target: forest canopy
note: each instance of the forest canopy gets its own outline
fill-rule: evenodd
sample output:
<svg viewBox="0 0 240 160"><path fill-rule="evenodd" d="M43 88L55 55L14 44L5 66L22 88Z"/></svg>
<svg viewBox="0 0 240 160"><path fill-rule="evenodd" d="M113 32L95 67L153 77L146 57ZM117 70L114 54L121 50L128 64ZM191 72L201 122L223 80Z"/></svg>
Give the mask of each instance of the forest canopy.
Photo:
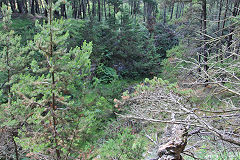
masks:
<svg viewBox="0 0 240 160"><path fill-rule="evenodd" d="M126 160L209 159L223 160L232 159L240 159L240 65L240 47L239 36L240 0L0 0L0 155L0 159L31 160L29 159L58 160L91 160Z"/></svg>

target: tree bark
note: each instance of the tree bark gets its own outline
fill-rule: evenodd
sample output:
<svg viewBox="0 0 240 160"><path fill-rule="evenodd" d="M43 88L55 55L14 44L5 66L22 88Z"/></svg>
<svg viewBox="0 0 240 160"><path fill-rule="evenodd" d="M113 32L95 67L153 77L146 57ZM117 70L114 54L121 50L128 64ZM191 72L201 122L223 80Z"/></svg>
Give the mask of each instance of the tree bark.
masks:
<svg viewBox="0 0 240 160"><path fill-rule="evenodd" d="M36 13L40 14L40 9L39 5L38 0L35 0L35 7L36 11L35 9Z"/></svg>
<svg viewBox="0 0 240 160"><path fill-rule="evenodd" d="M92 14L94 18L96 15L96 0L92 0Z"/></svg>
<svg viewBox="0 0 240 160"><path fill-rule="evenodd" d="M165 4L164 8L163 19L163 23L165 24L167 20L166 19L166 12L167 8Z"/></svg>
<svg viewBox="0 0 240 160"><path fill-rule="evenodd" d="M57 107L55 103L55 95L54 91L55 87L55 75L54 71L51 72L52 84L52 102L50 106L52 115L53 125L53 136L56 147L56 153L57 159L61 160L59 146L57 136L57 123L56 112L55 114ZM49 6L50 4L49 15L49 24L51 28L50 27L50 32L49 36L50 40L50 56L52 59L53 55L53 36L52 32L53 32L51 25L52 25L52 3L50 0ZM49 66L51 67L53 66ZM52 68L48 68L50 69ZM50 70L49 71L50 73Z"/></svg>
<svg viewBox="0 0 240 160"><path fill-rule="evenodd" d="M45 17L48 17L48 13L47 8L45 5L44 13ZM48 6L48 0L45 0L45 1Z"/></svg>
<svg viewBox="0 0 240 160"><path fill-rule="evenodd" d="M83 0L82 1L81 7L82 5L83 18L84 20L86 17L86 10L85 1Z"/></svg>
<svg viewBox="0 0 240 160"><path fill-rule="evenodd" d="M89 1L91 0L87 0L88 15L90 17L91 16L91 12L90 3Z"/></svg>
<svg viewBox="0 0 240 160"><path fill-rule="evenodd" d="M105 21L107 18L107 13L106 4L106 0L104 0L104 9Z"/></svg>
<svg viewBox="0 0 240 160"><path fill-rule="evenodd" d="M187 139L188 133L186 127L185 127L182 125L173 125L172 129L169 130L171 131L166 131L171 133L170 134L170 136L165 144L161 145L158 150L158 160L183 160L181 154L184 150L187 144ZM168 134L170 133L166 133Z"/></svg>
<svg viewBox="0 0 240 160"><path fill-rule="evenodd" d="M172 6L171 10L171 14L170 18L172 21L174 9L175 4L174 0Z"/></svg>
<svg viewBox="0 0 240 160"><path fill-rule="evenodd" d="M231 24L228 38L227 49L228 47L228 52L226 56L230 56L232 43L233 38L233 34L235 27L236 26L232 25ZM235 0L234 4L234 8L233 11L232 16L235 17L238 15L238 10L240 9L238 9L240 1L240 0Z"/></svg>
<svg viewBox="0 0 240 160"><path fill-rule="evenodd" d="M66 9L66 8L65 4L61 4L60 9L61 7L61 17L67 18Z"/></svg>
<svg viewBox="0 0 240 160"><path fill-rule="evenodd" d="M77 16L77 12L76 1L73 1L72 5L73 11L73 15L72 15L76 20Z"/></svg>
<svg viewBox="0 0 240 160"><path fill-rule="evenodd" d="M176 20L178 18L179 6L179 1L177 4L176 15Z"/></svg>
<svg viewBox="0 0 240 160"><path fill-rule="evenodd" d="M23 13L23 4L22 0L17 0L17 5L19 13Z"/></svg>
<svg viewBox="0 0 240 160"><path fill-rule="evenodd" d="M222 37L224 34L224 32L226 20L228 10L229 4L229 0L226 0L226 6L223 20L222 31Z"/></svg>
<svg viewBox="0 0 240 160"><path fill-rule="evenodd" d="M207 4L206 0L202 0L202 9L203 13L202 11L203 19L203 32L204 36L203 34L204 39L203 50L204 59L203 57L204 63L204 68L205 72L207 72L209 67L207 63L208 63L208 55L206 42L207 40ZM208 80L208 76L205 77L205 82L206 82L210 81Z"/></svg>
<svg viewBox="0 0 240 160"><path fill-rule="evenodd" d="M102 1L98 0L98 20L100 23L101 19L101 2Z"/></svg>
<svg viewBox="0 0 240 160"><path fill-rule="evenodd" d="M12 12L14 13L18 12L16 10L15 0L10 0L10 4Z"/></svg>
<svg viewBox="0 0 240 160"><path fill-rule="evenodd" d="M32 0L31 7L31 14L34 15L35 15L35 0Z"/></svg>

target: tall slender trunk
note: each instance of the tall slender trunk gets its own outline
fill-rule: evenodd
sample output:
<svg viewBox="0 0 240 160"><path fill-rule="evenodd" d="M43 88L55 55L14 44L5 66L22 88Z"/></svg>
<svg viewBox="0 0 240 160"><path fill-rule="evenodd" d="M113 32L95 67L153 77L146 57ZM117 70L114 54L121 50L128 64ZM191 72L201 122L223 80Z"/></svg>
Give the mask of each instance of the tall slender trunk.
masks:
<svg viewBox="0 0 240 160"><path fill-rule="evenodd" d="M18 12L16 10L15 0L10 0L10 4L12 12L14 13Z"/></svg>
<svg viewBox="0 0 240 160"><path fill-rule="evenodd" d="M102 1L98 0L98 20L100 23L101 19L101 2Z"/></svg>
<svg viewBox="0 0 240 160"><path fill-rule="evenodd" d="M219 8L218 21L218 32L220 29L221 20L222 8L223 4L223 0L220 0L220 2L219 6L220 4Z"/></svg>
<svg viewBox="0 0 240 160"><path fill-rule="evenodd" d="M164 25L166 22L166 12L167 8L165 4L164 8L163 17Z"/></svg>
<svg viewBox="0 0 240 160"><path fill-rule="evenodd" d="M221 34L223 37L225 28L227 14L229 5L229 0L226 0L226 5L224 14L222 28L222 32ZM222 52L220 56L219 56L221 60L221 63L223 63L223 54Z"/></svg>
<svg viewBox="0 0 240 160"><path fill-rule="evenodd" d="M108 5L109 15L109 19L111 16L111 8L109 3Z"/></svg>
<svg viewBox="0 0 240 160"><path fill-rule="evenodd" d="M227 56L228 56L232 55L229 53L231 53L231 49L230 49L232 45L233 35L234 29L235 31L235 27L236 26L232 25L231 24L228 38L227 48L228 46L228 52ZM236 17L238 14L239 7L238 9L240 1L240 0L235 0L234 5L234 7L232 15L234 17ZM233 58L234 60L234 55Z"/></svg>
<svg viewBox="0 0 240 160"><path fill-rule="evenodd" d="M48 17L47 5L46 7L45 5L44 12L45 17ZM45 0L45 1L48 6L48 0Z"/></svg>
<svg viewBox="0 0 240 160"><path fill-rule="evenodd" d="M91 14L90 1L91 0L87 0L87 4L88 8L87 6L88 10L88 15L90 18Z"/></svg>
<svg viewBox="0 0 240 160"><path fill-rule="evenodd" d="M221 19L222 12L223 0L220 0L219 4L219 8L218 21L218 26L217 31L219 36L220 36L219 33L220 33L220 29ZM219 42L216 47L217 47L216 52L217 56L216 57L216 61L218 61L219 57L218 53L219 55L219 49L217 48L220 48L220 42Z"/></svg>
<svg viewBox="0 0 240 160"><path fill-rule="evenodd" d="M146 20L146 2L143 3L144 7L144 14L143 12L144 23Z"/></svg>
<svg viewBox="0 0 240 160"><path fill-rule="evenodd" d="M67 18L66 12L66 8L65 4L61 4L60 9L61 7L61 17Z"/></svg>
<svg viewBox="0 0 240 160"><path fill-rule="evenodd" d="M10 82L11 78L11 74L9 60L10 62L9 55L9 51L10 37L7 37L6 50L6 57L7 73L8 89L8 106L10 109L11 105L12 96L11 91L11 86ZM19 160L19 156L18 149L17 145L14 139L14 128L11 132L12 142L14 143L14 147L16 158L16 160ZM9 31L9 29L7 26L6 30Z"/></svg>
<svg viewBox="0 0 240 160"><path fill-rule="evenodd" d="M107 13L106 4L106 0L104 0L104 11L105 19L107 19Z"/></svg>
<svg viewBox="0 0 240 160"><path fill-rule="evenodd" d="M224 34L224 32L226 20L228 10L229 4L229 0L226 0L226 6L223 20L222 31L222 37Z"/></svg>
<svg viewBox="0 0 240 160"><path fill-rule="evenodd" d="M83 15L83 19L85 19L86 15L86 11L85 2L86 1L82 0L82 9Z"/></svg>
<svg viewBox="0 0 240 160"><path fill-rule="evenodd" d="M34 15L35 15L35 0L32 0L31 7L31 14Z"/></svg>
<svg viewBox="0 0 240 160"><path fill-rule="evenodd" d="M203 28L204 44L203 51L204 59L203 57L204 63L204 71L207 72L209 67L207 63L208 63L208 55L206 42L207 40L207 4L206 0L202 0L202 8L203 14L202 12L203 16ZM210 80L208 80L208 76L206 75L205 79L205 83L206 83Z"/></svg>
<svg viewBox="0 0 240 160"><path fill-rule="evenodd" d="M170 18L172 21L174 9L175 4L174 0L172 6L171 10L171 14Z"/></svg>
<svg viewBox="0 0 240 160"><path fill-rule="evenodd" d="M35 9L36 13L40 14L40 9L39 5L38 0L35 0L35 7L36 11Z"/></svg>
<svg viewBox="0 0 240 160"><path fill-rule="evenodd" d="M57 107L55 103L55 95L54 91L55 87L55 74L53 70L51 74L52 80L52 100L51 107L50 105L52 115L53 123L53 133L54 141L56 146L55 151L56 149L56 153L57 159L61 160L59 159L61 159L60 154L59 146L57 136L57 128L56 130L57 124L56 111ZM49 10L49 18L50 32L49 36L50 40L50 57L53 58L53 36L52 31L53 33L52 24L52 18L53 20L52 13L52 1L50 0L49 5L50 5ZM52 66L50 66L49 71L50 73L50 70ZM53 65L54 63L54 58L53 60Z"/></svg>
<svg viewBox="0 0 240 160"><path fill-rule="evenodd" d="M28 9L27 0L23 0L23 8L25 13L28 13Z"/></svg>
<svg viewBox="0 0 240 160"><path fill-rule="evenodd" d="M113 8L114 6L114 13L113 14L115 19L116 17L116 8L114 4Z"/></svg>
<svg viewBox="0 0 240 160"><path fill-rule="evenodd" d="M181 16L185 15L184 14L185 5L186 4L182 3L182 12Z"/></svg>
<svg viewBox="0 0 240 160"><path fill-rule="evenodd" d="M81 0L79 0L79 5L78 18L82 19L82 7Z"/></svg>
<svg viewBox="0 0 240 160"><path fill-rule="evenodd" d="M201 68L202 58L202 54L200 53L198 53L198 62L200 66L198 70L199 74L201 72ZM202 21L203 17L203 14L201 14L200 27L200 35L202 39L202 37L203 33L202 35L203 31L203 19ZM201 48L201 44L199 42L199 44Z"/></svg>
<svg viewBox="0 0 240 160"><path fill-rule="evenodd" d="M92 14L94 18L96 15L96 0L92 0Z"/></svg>
<svg viewBox="0 0 240 160"><path fill-rule="evenodd" d="M178 18L179 6L179 1L177 4L176 15L176 20Z"/></svg>
<svg viewBox="0 0 240 160"><path fill-rule="evenodd" d="M17 0L17 5L19 13L23 13L23 5L22 0Z"/></svg>
<svg viewBox="0 0 240 160"><path fill-rule="evenodd" d="M72 15L76 20L77 16L77 12L76 1L73 1L72 5L73 11L73 15Z"/></svg>

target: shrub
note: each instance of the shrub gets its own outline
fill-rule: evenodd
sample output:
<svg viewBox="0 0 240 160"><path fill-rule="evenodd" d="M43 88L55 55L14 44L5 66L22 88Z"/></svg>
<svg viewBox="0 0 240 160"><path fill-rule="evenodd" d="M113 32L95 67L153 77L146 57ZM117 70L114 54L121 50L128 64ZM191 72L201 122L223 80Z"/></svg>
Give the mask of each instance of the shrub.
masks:
<svg viewBox="0 0 240 160"><path fill-rule="evenodd" d="M125 129L120 133L119 133L117 137L113 139L108 140L102 147L100 150L101 151L100 156L101 154L101 159L106 160L116 159L123 160L139 160L143 158L143 154L145 150L144 144L145 144L144 140L139 138L135 135L132 135L130 129Z"/></svg>
<svg viewBox="0 0 240 160"><path fill-rule="evenodd" d="M113 81L114 80L118 79L118 76L116 70L110 67L108 67L102 64L100 64L97 68L96 73L98 79L99 77L100 82L105 83L109 83Z"/></svg>

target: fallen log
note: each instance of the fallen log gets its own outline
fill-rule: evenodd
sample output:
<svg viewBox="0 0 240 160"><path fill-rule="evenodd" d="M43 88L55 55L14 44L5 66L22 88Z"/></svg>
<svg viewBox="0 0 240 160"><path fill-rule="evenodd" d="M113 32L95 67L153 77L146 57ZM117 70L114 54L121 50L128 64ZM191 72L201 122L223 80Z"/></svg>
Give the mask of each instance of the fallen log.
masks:
<svg viewBox="0 0 240 160"><path fill-rule="evenodd" d="M187 129L185 126L181 125L173 125L173 126L170 132L170 136L167 141L167 142L161 145L158 150L158 160L183 160L183 158L181 155L181 154L184 150L187 143L187 138L188 134Z"/></svg>

